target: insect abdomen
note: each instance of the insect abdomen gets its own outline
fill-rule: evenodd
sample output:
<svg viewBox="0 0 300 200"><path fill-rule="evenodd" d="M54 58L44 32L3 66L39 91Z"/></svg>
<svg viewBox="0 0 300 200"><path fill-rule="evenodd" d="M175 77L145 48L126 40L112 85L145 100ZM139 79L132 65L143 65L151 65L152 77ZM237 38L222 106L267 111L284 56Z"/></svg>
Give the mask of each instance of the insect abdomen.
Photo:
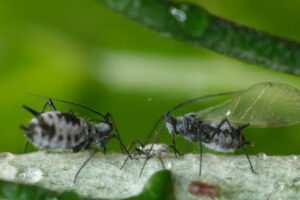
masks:
<svg viewBox="0 0 300 200"><path fill-rule="evenodd" d="M40 148L56 151L61 151L71 149L80 143L86 140L87 134L88 124L85 120L81 119L70 113L63 113L56 111L50 111L42 114L32 119L29 124L26 133L27 138L36 146Z"/></svg>

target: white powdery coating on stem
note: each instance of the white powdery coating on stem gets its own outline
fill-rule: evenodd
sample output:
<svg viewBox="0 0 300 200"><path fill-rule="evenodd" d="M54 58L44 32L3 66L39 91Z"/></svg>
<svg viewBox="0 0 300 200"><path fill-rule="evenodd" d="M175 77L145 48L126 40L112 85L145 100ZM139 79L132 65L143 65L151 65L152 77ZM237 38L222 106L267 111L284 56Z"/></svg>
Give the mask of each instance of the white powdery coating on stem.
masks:
<svg viewBox="0 0 300 200"><path fill-rule="evenodd" d="M147 164L141 177L138 176L145 159L133 160L129 160L122 170L119 169L126 157L125 155L115 154L104 155L99 153L91 160L78 176L77 183L73 184L74 176L78 169L88 156L88 153L51 153L37 152L23 155L0 154L0 178L24 182L32 183L49 189L58 191L73 190L81 195L96 198L124 198L140 193L145 183L150 176L157 171L162 169L160 161L154 157ZM175 182L174 185L177 199L200 199L188 193L188 186L191 181L197 181L206 182L210 184L221 186L221 197L217 199L247 199L252 200L259 199L299 199L300 195L300 156L267 156L262 154L250 157L257 175L252 173L249 168L249 164L244 155L235 156L203 154L203 161L202 176L198 176L199 170L199 154L190 154L176 158L172 154L162 157L166 167L173 172ZM29 176L19 176L26 171ZM29 177L27 181L25 177Z"/></svg>

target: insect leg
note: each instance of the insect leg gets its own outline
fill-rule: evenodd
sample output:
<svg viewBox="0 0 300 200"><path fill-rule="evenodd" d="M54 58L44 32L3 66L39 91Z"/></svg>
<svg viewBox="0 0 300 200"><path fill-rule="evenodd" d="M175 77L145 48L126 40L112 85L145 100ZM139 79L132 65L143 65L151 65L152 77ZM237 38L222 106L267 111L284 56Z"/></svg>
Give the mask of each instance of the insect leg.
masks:
<svg viewBox="0 0 300 200"><path fill-rule="evenodd" d="M145 159L145 161L140 172L139 177L141 177L143 171L146 165L147 161L151 158L153 157L149 155L147 155Z"/></svg>
<svg viewBox="0 0 300 200"><path fill-rule="evenodd" d="M131 141L133 142L129 145L128 150L129 151L130 151L129 155L127 156L123 163L123 164L120 169L122 169L124 167L130 157L132 160L132 155L134 152L138 152L142 154L146 154L144 152L137 148L136 148L132 150L131 150L134 144L138 144L142 146L140 147L144 147L144 145L139 141L142 140L148 141L150 139L139 139L141 140L137 140Z"/></svg>
<svg viewBox="0 0 300 200"><path fill-rule="evenodd" d="M199 144L200 142L199 146L200 144L200 161L199 172L199 176L201 176L202 170L202 142L200 138Z"/></svg>
<svg viewBox="0 0 300 200"><path fill-rule="evenodd" d="M242 147L241 147L245 154L249 162L251 170L254 174L257 174L254 170L251 162L248 154L245 148L244 147L243 145Z"/></svg>
<svg viewBox="0 0 300 200"><path fill-rule="evenodd" d="M123 164L120 169L122 169L124 167L130 157L132 160L132 156L131 156L134 152L134 148L131 152L132 145L133 146L138 140L135 140L133 141L132 141L127 150L128 151L131 151L128 156L126 157L123 163Z"/></svg>
<svg viewBox="0 0 300 200"><path fill-rule="evenodd" d="M234 129L227 118L225 118L221 120L215 129L214 129L210 139L212 140L216 134L218 129L220 129L223 124L228 123L228 124L232 131Z"/></svg>
<svg viewBox="0 0 300 200"><path fill-rule="evenodd" d="M23 150L23 154L26 153L27 148L29 143L27 139L26 140ZM24 130L25 132L28 131L28 128L24 127L26 126L20 125L20 128Z"/></svg>
<svg viewBox="0 0 300 200"><path fill-rule="evenodd" d="M158 131L153 141L152 142L151 146L149 150L149 153L147 154L147 158L149 157L150 157L150 153L152 150L154 145L157 141L160 135L160 134L165 126L165 122L164 122ZM148 160L146 159L144 163L144 165L145 165L147 161ZM143 168L140 173L140 177L142 173Z"/></svg>
<svg viewBox="0 0 300 200"><path fill-rule="evenodd" d="M204 133L202 129L201 124L198 124L197 129L198 134L199 136L199 140L200 154L200 161L199 172L199 176L201 176L202 170L202 134Z"/></svg>
<svg viewBox="0 0 300 200"><path fill-rule="evenodd" d="M103 154L106 155L106 150L107 150L105 145L103 148Z"/></svg>
<svg viewBox="0 0 300 200"><path fill-rule="evenodd" d="M163 169L166 169L163 161L160 154L159 154L158 158L160 161L162 165Z"/></svg>
<svg viewBox="0 0 300 200"><path fill-rule="evenodd" d="M88 158L88 160L87 158L83 164L82 164L80 168L77 172L74 178L74 179L73 183L76 184L76 181L78 176L81 171L85 166L97 152L98 149L96 148L95 147L92 151L92 152Z"/></svg>
<svg viewBox="0 0 300 200"><path fill-rule="evenodd" d="M176 154L180 155L180 156L184 154L182 154L173 146L175 145L169 145L169 147L173 149L174 153L177 153L174 155L176 156Z"/></svg>
<svg viewBox="0 0 300 200"><path fill-rule="evenodd" d="M40 114L40 113L24 105L23 104L23 108L24 108L31 113L36 117ZM27 139L26 140L23 150L23 154L26 153L27 149L29 143ZM26 131L28 130L26 127L22 126L20 126L20 128Z"/></svg>
<svg viewBox="0 0 300 200"><path fill-rule="evenodd" d="M50 108L51 106L52 111L56 111L56 109L51 99L48 99L44 106L43 107L40 113L43 113L45 110L48 104L49 104Z"/></svg>
<svg viewBox="0 0 300 200"><path fill-rule="evenodd" d="M105 118L110 118L116 133L116 138L118 141L120 145L122 151L124 154L124 152L131 157L128 151L122 141L118 130L115 122L114 121L114 120L111 114L110 113L106 113Z"/></svg>
<svg viewBox="0 0 300 200"><path fill-rule="evenodd" d="M132 150L131 151L124 161L121 167L119 168L122 169L124 167L130 157L131 157L132 160L132 155L136 150L136 148ZM129 151L131 150L129 149L128 149ZM129 157L129 155L130 155L130 156Z"/></svg>

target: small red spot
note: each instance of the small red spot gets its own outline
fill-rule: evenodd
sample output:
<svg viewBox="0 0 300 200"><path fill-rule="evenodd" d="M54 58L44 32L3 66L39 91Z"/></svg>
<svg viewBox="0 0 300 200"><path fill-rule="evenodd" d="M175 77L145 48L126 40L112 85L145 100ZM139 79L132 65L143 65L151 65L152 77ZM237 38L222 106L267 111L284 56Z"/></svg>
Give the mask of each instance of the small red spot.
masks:
<svg viewBox="0 0 300 200"><path fill-rule="evenodd" d="M206 183L195 181L194 181L190 183L189 188L189 192L194 195L201 196L219 197L220 196L221 188L219 186L215 185L211 185Z"/></svg>

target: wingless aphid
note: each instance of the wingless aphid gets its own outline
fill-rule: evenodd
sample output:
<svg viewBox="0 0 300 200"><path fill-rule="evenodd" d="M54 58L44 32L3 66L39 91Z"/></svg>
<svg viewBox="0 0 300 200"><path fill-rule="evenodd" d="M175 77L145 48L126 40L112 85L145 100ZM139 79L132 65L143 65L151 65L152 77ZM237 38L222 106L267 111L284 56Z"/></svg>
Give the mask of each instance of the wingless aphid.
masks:
<svg viewBox="0 0 300 200"><path fill-rule="evenodd" d="M160 161L163 168L165 169L165 166L161 157L162 156L164 156L168 154L170 149L168 145L163 143L155 144L152 147L152 144L143 145L139 140L134 140L130 145L128 149L130 152L126 159L125 158L123 165L122 164L121 169L124 167L130 157L134 159L137 159L137 156L144 156L146 160L145 161L143 165L142 169L140 172L140 177L142 173L144 168L145 167L148 160L154 156L157 156ZM137 147L132 150L134 143Z"/></svg>
<svg viewBox="0 0 300 200"><path fill-rule="evenodd" d="M110 113L104 115L85 106L63 100L45 97L42 97L48 99L40 113L24 105L23 108L24 108L34 115L34 117L29 123L27 127L23 126L20 126L25 132L27 139L24 149L25 154L29 140L36 147L52 151L62 151L69 150L72 152L77 152L82 149L91 150L91 154L82 165L77 172L74 178L74 184L76 183L76 179L80 172L92 157L95 155L99 148L103 148L104 154L106 151L106 145L111 139L116 138L120 144L121 150L129 155L127 150L121 140L118 130ZM86 109L101 116L104 119L98 124L93 124L82 118L76 116L71 112L66 113L58 111L57 112L52 100L70 104ZM48 104L53 111L44 112ZM110 133L115 129L115 134ZM92 148L91 145L95 145Z"/></svg>
<svg viewBox="0 0 300 200"><path fill-rule="evenodd" d="M175 145L175 136L182 135L188 142L200 142L200 162L199 175L201 175L202 153L202 143L208 148L220 152L233 152L240 148L243 150L249 162L251 170L254 173L253 167L250 160L244 145L249 145L252 143L246 141L244 135L242 135L241 130L249 126L254 127L278 127L296 124L300 121L300 91L290 86L278 83L265 82L256 84L245 90L240 91L204 96L187 101L172 108L159 118L149 135L149 138L161 120L165 120L153 141L153 146L165 125L172 136L173 142L172 146L175 150L175 155L177 152ZM208 108L196 113L188 113L181 117L174 117L169 114L179 108L190 103L218 96L228 95L233 94L236 95L223 103Z"/></svg>

